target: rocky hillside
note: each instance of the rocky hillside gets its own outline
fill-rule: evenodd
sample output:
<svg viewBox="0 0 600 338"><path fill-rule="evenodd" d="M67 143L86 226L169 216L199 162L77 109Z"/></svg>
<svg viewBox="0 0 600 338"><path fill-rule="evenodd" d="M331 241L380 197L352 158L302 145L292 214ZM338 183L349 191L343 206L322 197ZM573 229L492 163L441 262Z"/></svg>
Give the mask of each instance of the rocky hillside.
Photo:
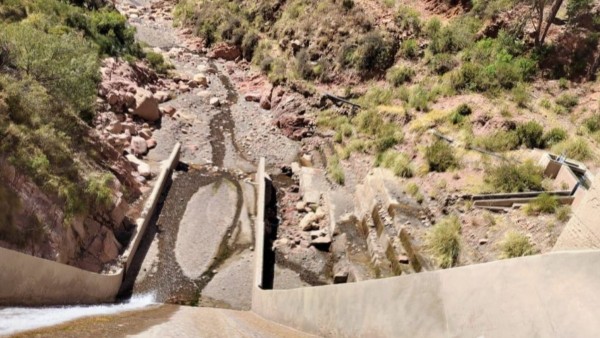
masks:
<svg viewBox="0 0 600 338"><path fill-rule="evenodd" d="M211 1L183 0L176 5L178 24L186 26L202 40L209 55L250 63L276 86L273 93L285 88L303 95L312 107L296 111L305 125L317 124L315 132L302 134L303 150L312 156L314 166L327 168L330 183L352 195L356 185L372 167L384 167L394 172L410 197L426 208L432 222L441 224L441 230L424 231L420 240L435 260L435 233L452 238L452 257L440 259L445 267L491 260L512 255L503 252L504 243L516 239L526 242L524 254L550 250L570 213L570 209L561 207L551 198L542 198L529 208L499 215L476 209L458 197L476 193L553 190L552 183L545 180L536 164L540 153L532 153L531 149L542 149L580 161L595 172L600 148L600 88L598 84L600 11L599 2L590 0L544 1L500 0L489 1L333 0ZM358 106L349 105L324 94L333 94Z"/></svg>
<svg viewBox="0 0 600 338"><path fill-rule="evenodd" d="M139 60L147 56L134 39L134 30L127 27L125 18L102 1L6 0L0 3L0 245L41 257L81 267L93 271L100 271L111 266L131 236L131 222L125 218L131 202L140 197L143 180L133 164L122 156L123 149L110 142L94 126L98 121L97 113L106 102L98 96L98 86L103 77L100 71L101 63L106 68L122 61L101 61L108 57L128 60L135 69L151 78L158 76ZM105 84L110 71L104 71ZM134 109L137 100L131 93ZM100 90L100 95L106 96L109 92ZM154 65L162 66L160 60L155 60Z"/></svg>

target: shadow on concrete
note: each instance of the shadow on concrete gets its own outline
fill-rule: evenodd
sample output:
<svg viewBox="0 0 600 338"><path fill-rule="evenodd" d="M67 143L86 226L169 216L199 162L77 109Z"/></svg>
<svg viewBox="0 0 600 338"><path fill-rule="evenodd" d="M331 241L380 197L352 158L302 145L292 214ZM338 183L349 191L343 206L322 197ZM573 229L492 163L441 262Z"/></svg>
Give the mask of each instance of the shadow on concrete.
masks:
<svg viewBox="0 0 600 338"><path fill-rule="evenodd" d="M276 240L279 223L278 213L277 196L278 193L276 188L270 180L265 179L266 183L265 206L265 231L264 252L263 272L262 281L262 289L273 289L275 273L275 266L276 260L275 253L272 248L272 243Z"/></svg>

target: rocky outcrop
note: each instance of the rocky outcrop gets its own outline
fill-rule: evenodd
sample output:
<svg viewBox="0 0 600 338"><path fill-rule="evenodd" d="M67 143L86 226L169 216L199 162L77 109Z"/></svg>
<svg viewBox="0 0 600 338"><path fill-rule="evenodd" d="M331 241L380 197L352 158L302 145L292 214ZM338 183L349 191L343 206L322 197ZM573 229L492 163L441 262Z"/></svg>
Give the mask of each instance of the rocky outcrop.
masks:
<svg viewBox="0 0 600 338"><path fill-rule="evenodd" d="M220 43L213 47L211 51L206 55L210 58L218 58L230 61L233 61L241 57L242 53L239 47L237 46L225 43Z"/></svg>

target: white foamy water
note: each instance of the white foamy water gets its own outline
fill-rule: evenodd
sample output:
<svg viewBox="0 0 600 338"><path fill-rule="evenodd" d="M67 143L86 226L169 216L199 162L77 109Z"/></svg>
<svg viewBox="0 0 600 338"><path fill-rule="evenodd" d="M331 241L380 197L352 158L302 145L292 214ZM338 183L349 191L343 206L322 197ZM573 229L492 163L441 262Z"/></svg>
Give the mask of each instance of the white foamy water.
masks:
<svg viewBox="0 0 600 338"><path fill-rule="evenodd" d="M110 315L118 313L140 309L156 303L155 294L147 294L134 296L128 301L123 303L115 304L80 306L49 307L41 308L26 308L22 307L0 308L0 335L5 335L14 334L19 332L57 325L65 322L85 317L96 316Z"/></svg>

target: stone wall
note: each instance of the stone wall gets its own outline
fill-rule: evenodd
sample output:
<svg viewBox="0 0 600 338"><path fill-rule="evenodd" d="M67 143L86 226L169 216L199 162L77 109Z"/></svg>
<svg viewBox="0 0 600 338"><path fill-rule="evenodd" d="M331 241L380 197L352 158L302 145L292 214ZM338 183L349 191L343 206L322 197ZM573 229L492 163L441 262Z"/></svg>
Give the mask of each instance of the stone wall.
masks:
<svg viewBox="0 0 600 338"><path fill-rule="evenodd" d="M76 268L71 266L13 251L8 249L0 248L0 306L37 305L89 304L113 301L120 287L123 275L122 270L115 274L99 274Z"/></svg>

